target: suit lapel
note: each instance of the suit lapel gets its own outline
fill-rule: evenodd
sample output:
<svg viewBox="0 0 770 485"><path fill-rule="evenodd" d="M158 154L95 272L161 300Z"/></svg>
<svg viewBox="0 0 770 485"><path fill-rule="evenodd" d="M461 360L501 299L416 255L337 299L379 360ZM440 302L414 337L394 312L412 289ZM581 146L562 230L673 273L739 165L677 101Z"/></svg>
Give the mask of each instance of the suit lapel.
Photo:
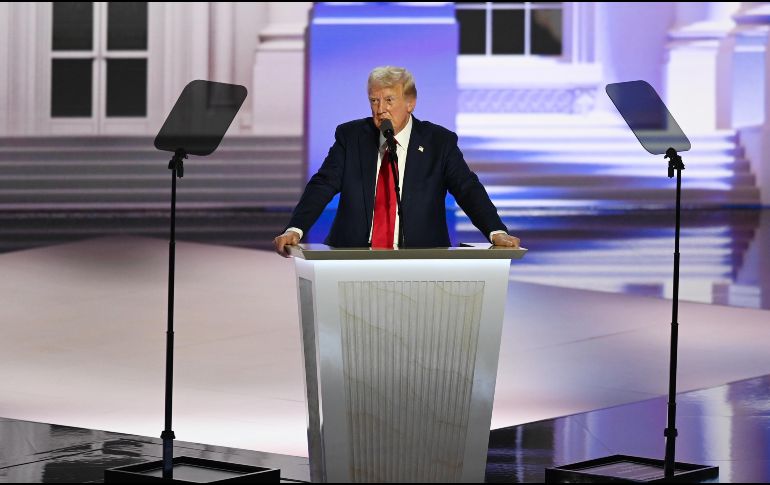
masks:
<svg viewBox="0 0 770 485"><path fill-rule="evenodd" d="M375 128L373 122L370 121L366 126L364 133L359 140L359 158L361 165L361 170L363 197L365 214L367 223L367 228L371 226L374 207L374 201L376 178L376 170L379 146L378 147L379 133Z"/></svg>

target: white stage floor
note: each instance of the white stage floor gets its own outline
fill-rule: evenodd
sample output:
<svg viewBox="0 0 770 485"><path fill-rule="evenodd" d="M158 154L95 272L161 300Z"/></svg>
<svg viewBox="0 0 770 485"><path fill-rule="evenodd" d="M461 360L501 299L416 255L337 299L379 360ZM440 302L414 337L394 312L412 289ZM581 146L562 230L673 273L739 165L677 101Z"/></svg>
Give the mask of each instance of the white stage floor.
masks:
<svg viewBox="0 0 770 485"><path fill-rule="evenodd" d="M0 417L27 420L158 437L163 427L163 406L168 242L143 238L106 238L0 255ZM178 242L176 263L176 353L174 430L180 440L302 456L307 456L303 376L293 263L270 252ZM511 282L509 289L492 427L497 428L642 400L667 393L671 304L668 300ZM679 391L710 387L749 377L770 374L770 315L767 311L682 302L680 308Z"/></svg>

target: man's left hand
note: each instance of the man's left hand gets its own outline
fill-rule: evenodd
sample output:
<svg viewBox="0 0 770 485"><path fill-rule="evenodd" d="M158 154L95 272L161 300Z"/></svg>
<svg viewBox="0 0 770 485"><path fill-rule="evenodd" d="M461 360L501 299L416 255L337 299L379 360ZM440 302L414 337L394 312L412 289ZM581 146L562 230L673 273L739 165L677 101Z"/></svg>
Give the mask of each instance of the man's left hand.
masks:
<svg viewBox="0 0 770 485"><path fill-rule="evenodd" d="M518 248L520 247L520 239L516 237L503 233L499 233L492 236L492 242L494 246L498 246Z"/></svg>

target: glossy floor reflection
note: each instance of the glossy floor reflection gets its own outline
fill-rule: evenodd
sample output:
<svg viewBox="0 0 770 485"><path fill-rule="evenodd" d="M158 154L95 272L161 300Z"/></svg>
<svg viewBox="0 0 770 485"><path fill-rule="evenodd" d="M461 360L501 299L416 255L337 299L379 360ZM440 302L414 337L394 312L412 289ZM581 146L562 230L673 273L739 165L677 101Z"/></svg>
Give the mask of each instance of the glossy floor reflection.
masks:
<svg viewBox="0 0 770 485"><path fill-rule="evenodd" d="M150 461L158 461L161 457L161 439L101 431L0 418L0 483L102 483L105 469ZM290 482L310 480L307 458L176 441L174 456L187 456L280 469L282 481Z"/></svg>
<svg viewBox="0 0 770 485"><path fill-rule="evenodd" d="M492 483L522 483L543 482L545 468L616 454L624 454L662 459L664 451L662 431L665 426L666 400L662 397L636 403L491 431L486 480ZM770 482L770 376L763 376L709 389L680 394L678 398L678 420L677 461L720 466L719 483L752 482ZM102 483L104 469L158 459L160 455L160 439L0 418L0 482L51 483ZM308 464L306 458L200 444L177 442L175 454L254 465L280 468L283 481L308 481Z"/></svg>
<svg viewBox="0 0 770 485"><path fill-rule="evenodd" d="M615 454L622 454L660 459L664 456L663 430L666 425L666 397L661 397L636 403L491 431L486 478L487 482L506 483L543 482L545 468L573 463ZM763 376L709 389L680 394L678 398L677 428L678 432L676 461L716 466L720 468L719 483L754 482L770 482L770 376Z"/></svg>

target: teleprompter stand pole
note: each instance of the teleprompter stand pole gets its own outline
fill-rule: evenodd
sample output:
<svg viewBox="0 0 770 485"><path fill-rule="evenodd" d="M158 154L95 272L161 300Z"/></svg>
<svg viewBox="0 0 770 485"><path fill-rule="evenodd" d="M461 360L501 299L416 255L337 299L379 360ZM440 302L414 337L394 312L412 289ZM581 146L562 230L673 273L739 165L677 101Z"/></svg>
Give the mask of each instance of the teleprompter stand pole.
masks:
<svg viewBox="0 0 770 485"><path fill-rule="evenodd" d="M680 264L679 243L680 239L681 189L681 172L685 167L680 156L674 148L668 148L664 158L668 159L668 177L673 179L675 171L677 180L676 193L675 251L674 256L673 284L672 317L671 323L669 392L668 405L667 427L664 432L666 442L664 462L664 476L669 479L675 475L675 446L677 434L676 423L676 390L678 339L679 270Z"/></svg>
<svg viewBox="0 0 770 485"><path fill-rule="evenodd" d="M169 259L168 300L166 352L165 395L165 426L161 436L163 443L162 447L163 479L173 479L173 442L175 435L172 429L173 399L173 373L174 351L174 287L175 259L175 219L177 178L182 178L184 174L183 160L188 157L183 149L177 149L168 166L172 173L172 188L170 222Z"/></svg>
<svg viewBox="0 0 770 485"><path fill-rule="evenodd" d="M677 432L676 423L676 409L679 287L682 171L685 167L678 152L690 150L691 143L652 86L641 80L608 84L606 90L608 95L644 149L652 155L664 155L664 159L668 159L668 178L676 177L675 238L670 354L669 392L667 406L667 424L664 431L665 443L665 454L663 460L644 457L618 454L555 467L546 468L545 482L579 483L634 482L691 482L718 478L719 467L675 461Z"/></svg>
<svg viewBox="0 0 770 485"><path fill-rule="evenodd" d="M169 251L168 300L167 321L165 385L165 424L161 434L162 446L162 459L123 466L104 470L105 483L167 483L171 484L204 483L280 483L280 469L188 456L173 456L175 435L172 426L173 404L175 250L175 228L177 179L184 177L184 161L189 156L208 156L216 150L246 98L247 90L244 86L195 79L186 85L155 139L154 147L174 154L167 166L172 175Z"/></svg>

